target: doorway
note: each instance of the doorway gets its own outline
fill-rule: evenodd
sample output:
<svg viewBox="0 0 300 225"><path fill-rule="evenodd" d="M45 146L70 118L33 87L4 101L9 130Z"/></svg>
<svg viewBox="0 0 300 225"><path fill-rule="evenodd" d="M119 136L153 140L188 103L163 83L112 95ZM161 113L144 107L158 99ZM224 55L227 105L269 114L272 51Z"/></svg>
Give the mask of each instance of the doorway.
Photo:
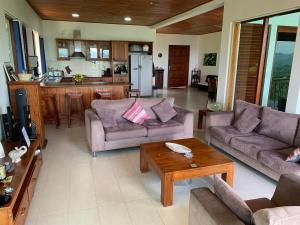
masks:
<svg viewBox="0 0 300 225"><path fill-rule="evenodd" d="M176 45L169 45L169 57L168 78L168 87L171 88L175 88L186 87L188 86L189 68L189 66L190 46Z"/></svg>

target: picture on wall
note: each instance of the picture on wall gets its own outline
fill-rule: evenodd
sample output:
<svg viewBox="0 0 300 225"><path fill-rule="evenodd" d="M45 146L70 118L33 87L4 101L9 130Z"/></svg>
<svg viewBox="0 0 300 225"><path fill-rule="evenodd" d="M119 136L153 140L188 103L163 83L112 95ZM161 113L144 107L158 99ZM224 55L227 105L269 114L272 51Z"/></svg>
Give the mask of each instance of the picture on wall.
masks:
<svg viewBox="0 0 300 225"><path fill-rule="evenodd" d="M204 60L203 65L206 66L216 66L217 62L217 53L208 53L204 55Z"/></svg>

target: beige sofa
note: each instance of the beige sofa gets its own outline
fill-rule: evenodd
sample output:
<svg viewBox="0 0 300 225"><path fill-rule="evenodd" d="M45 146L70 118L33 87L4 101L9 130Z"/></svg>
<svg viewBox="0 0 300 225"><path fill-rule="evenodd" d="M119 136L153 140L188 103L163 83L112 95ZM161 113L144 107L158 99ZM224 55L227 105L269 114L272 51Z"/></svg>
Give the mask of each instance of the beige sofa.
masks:
<svg viewBox="0 0 300 225"><path fill-rule="evenodd" d="M247 206L249 207L253 214L252 213L253 222L247 225L300 225L300 177L293 174L281 176L275 192L272 199L263 198L250 200L246 201ZM238 216L218 198L216 194L207 188L199 188L191 190L189 217L189 225L245 225L245 224Z"/></svg>
<svg viewBox="0 0 300 225"><path fill-rule="evenodd" d="M115 115L117 123L117 126L108 128L104 128L102 122L94 110L86 110L85 114L86 134L89 147L95 157L97 151L102 151L139 146L140 144L157 141L163 141L167 140L189 138L193 137L193 113L184 109L174 106L174 108L177 112L177 115L169 121L165 123L160 122L160 121L152 110L151 107L160 103L164 99L160 98L140 98L136 100L132 98L128 99L116 100L94 100L92 103L92 108L96 109L97 107L111 110L115 110ZM152 119L146 121L143 125L139 125L129 122L122 117L123 113L136 101L138 101L150 116ZM168 98L172 106L174 103L174 98Z"/></svg>

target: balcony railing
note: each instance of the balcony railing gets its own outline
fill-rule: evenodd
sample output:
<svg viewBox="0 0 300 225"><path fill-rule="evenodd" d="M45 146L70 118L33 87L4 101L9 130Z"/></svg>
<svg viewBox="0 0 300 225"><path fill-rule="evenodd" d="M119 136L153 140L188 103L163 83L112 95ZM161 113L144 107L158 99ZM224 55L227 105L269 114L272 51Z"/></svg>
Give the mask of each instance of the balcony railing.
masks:
<svg viewBox="0 0 300 225"><path fill-rule="evenodd" d="M288 91L289 86L290 78L276 78L272 80L271 89L269 100L269 104L268 105L273 108L278 108L278 103L279 99L287 99Z"/></svg>

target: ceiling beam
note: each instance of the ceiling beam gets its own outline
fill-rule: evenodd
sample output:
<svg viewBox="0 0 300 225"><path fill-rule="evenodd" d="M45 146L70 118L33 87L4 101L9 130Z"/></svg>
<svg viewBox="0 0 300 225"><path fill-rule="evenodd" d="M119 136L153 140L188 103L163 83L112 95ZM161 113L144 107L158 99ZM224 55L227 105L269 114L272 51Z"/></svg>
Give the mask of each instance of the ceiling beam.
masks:
<svg viewBox="0 0 300 225"><path fill-rule="evenodd" d="M173 17L167 19L151 26L151 28L156 29L158 29L182 21L208 12L221 7L224 6L224 0L214 0L212 1L207 3L199 6L186 12L180 14Z"/></svg>

